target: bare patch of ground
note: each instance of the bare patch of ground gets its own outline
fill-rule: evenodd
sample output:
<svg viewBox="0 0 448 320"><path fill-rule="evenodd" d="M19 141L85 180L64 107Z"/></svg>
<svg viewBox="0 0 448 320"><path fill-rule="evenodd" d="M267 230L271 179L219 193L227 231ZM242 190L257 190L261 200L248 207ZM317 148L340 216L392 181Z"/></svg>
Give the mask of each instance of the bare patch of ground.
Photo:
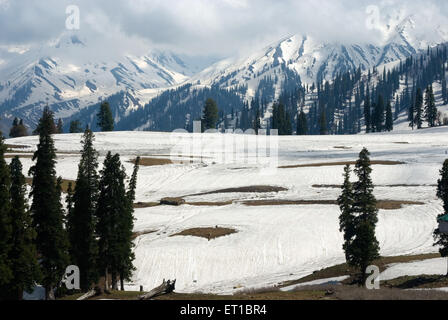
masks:
<svg viewBox="0 0 448 320"><path fill-rule="evenodd" d="M229 201L208 202L186 202L187 205L196 206L225 206L233 204L233 200L229 200Z"/></svg>
<svg viewBox="0 0 448 320"><path fill-rule="evenodd" d="M414 289L418 288L418 289L441 288L448 287L448 277L441 275L421 275L417 276L405 276L394 279L381 282L381 285L392 288L407 289Z"/></svg>
<svg viewBox="0 0 448 320"><path fill-rule="evenodd" d="M285 287L293 285L312 281L320 279L332 278L355 274L358 272L350 267L345 263L344 263L316 271L312 274L297 280L289 281L280 284L279 287ZM405 256L382 257L371 264L378 266L382 273L387 267L387 265L397 263L405 263L430 259L440 258L440 254L436 253L430 254L413 255Z"/></svg>
<svg viewBox="0 0 448 320"><path fill-rule="evenodd" d="M339 149L348 150L353 149L351 147L341 146L335 146L332 148Z"/></svg>
<svg viewBox="0 0 448 320"><path fill-rule="evenodd" d="M180 236L191 236L204 238L210 240L225 236L236 233L238 232L234 229L226 228L215 227L213 228L209 227L211 228L194 228L188 229L173 235L171 235L171 237Z"/></svg>
<svg viewBox="0 0 448 320"><path fill-rule="evenodd" d="M404 290L393 288L382 288L379 290L369 290L363 287L360 287L356 285L318 285L314 286L299 287L292 292L304 292L320 290L326 292L327 299L336 300L353 300L357 301L362 300L408 300L448 300L448 293L439 291L429 290L422 291L420 290Z"/></svg>
<svg viewBox="0 0 448 320"><path fill-rule="evenodd" d="M185 204L186 202L183 198L179 197L167 197L160 200L160 205L178 206Z"/></svg>
<svg viewBox="0 0 448 320"><path fill-rule="evenodd" d="M337 200L282 200L271 199L267 200L250 200L241 202L245 205L250 206L268 206L291 205L338 205ZM401 209L405 205L422 205L425 203L413 201L397 200L377 200L377 208L385 210L394 210Z"/></svg>
<svg viewBox="0 0 448 320"><path fill-rule="evenodd" d="M172 164L176 163L172 161L172 160L164 158L154 158L142 157L140 160L140 165L143 166L159 166ZM133 159L128 162L135 164L136 159Z"/></svg>
<svg viewBox="0 0 448 320"><path fill-rule="evenodd" d="M395 188L402 187L406 188L415 187L437 187L437 185L435 184L395 184L391 185L375 185L375 187ZM316 184L311 186L314 188L328 188L339 189L343 187L341 185L327 184Z"/></svg>
<svg viewBox="0 0 448 320"><path fill-rule="evenodd" d="M188 195L184 197L193 196L199 196L215 194L228 193L271 193L276 192L287 191L288 189L283 187L262 185L260 186L249 186L245 187L229 188L223 189L207 192L189 195Z"/></svg>
<svg viewBox="0 0 448 320"><path fill-rule="evenodd" d="M5 154L4 157L6 159L11 158L9 159L13 158L17 157L16 156L20 158L18 159L31 159L33 158L33 154L16 154L16 152L13 153L15 154Z"/></svg>
<svg viewBox="0 0 448 320"><path fill-rule="evenodd" d="M153 207L159 206L161 204L158 202L136 202L138 203L134 203L134 209L139 209Z"/></svg>
<svg viewBox="0 0 448 320"><path fill-rule="evenodd" d="M134 232L132 235L132 240L133 240L141 236L157 232L157 230L144 230L146 231Z"/></svg>
<svg viewBox="0 0 448 320"><path fill-rule="evenodd" d="M355 165L357 161L341 161L339 162L318 163L306 164L292 165L284 166L280 166L279 169L285 169L300 168L317 167L336 166ZM396 161L377 160L373 160L372 162L371 160L371 165L400 165L405 164L404 162Z"/></svg>

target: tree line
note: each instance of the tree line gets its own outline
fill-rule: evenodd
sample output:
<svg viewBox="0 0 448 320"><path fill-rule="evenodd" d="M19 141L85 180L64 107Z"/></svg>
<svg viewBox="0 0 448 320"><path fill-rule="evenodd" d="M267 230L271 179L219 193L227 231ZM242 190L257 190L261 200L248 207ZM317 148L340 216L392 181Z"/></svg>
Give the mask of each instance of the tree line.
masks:
<svg viewBox="0 0 448 320"><path fill-rule="evenodd" d="M15 157L8 166L5 159L6 149L3 138L0 133L0 233L0 297L4 299L21 299L24 291L30 291L37 282L44 287L49 300L65 292L60 283L67 267L72 264L79 266L81 290L86 291L98 285L101 276L105 278L103 290L117 289L119 280L122 291L125 282L132 276L134 255L132 251L133 209L139 164L139 158L135 160L134 170L126 187L127 176L118 154L107 153L102 170L98 172L98 154L93 145L94 135L90 129L85 129L81 142L82 148L76 182L68 185L65 206L62 202L63 180L56 175L56 151L53 138L54 122L53 113L46 107L36 129L39 135L39 143L33 157L34 164L28 173L32 177L30 194L31 206L28 206L26 182L19 157Z"/></svg>

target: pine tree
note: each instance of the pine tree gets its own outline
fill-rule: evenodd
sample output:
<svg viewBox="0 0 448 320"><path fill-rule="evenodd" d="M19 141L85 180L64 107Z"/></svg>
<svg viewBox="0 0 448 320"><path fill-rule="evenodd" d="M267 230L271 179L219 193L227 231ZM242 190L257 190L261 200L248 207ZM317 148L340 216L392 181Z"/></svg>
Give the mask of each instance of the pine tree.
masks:
<svg viewBox="0 0 448 320"><path fill-rule="evenodd" d="M210 98L206 100L205 105L203 111L202 121L202 125L203 131L205 131L211 129L216 129L217 124L218 120L218 107L216 103L213 99Z"/></svg>
<svg viewBox="0 0 448 320"><path fill-rule="evenodd" d="M439 218L444 215L448 213L448 158L444 163L442 168L440 171L440 178L438 181L437 193L437 197L443 202L443 207L444 211L437 217ZM433 245L439 247L439 251L442 257L448 257L448 234L441 233L438 227L434 232L435 244Z"/></svg>
<svg viewBox="0 0 448 320"><path fill-rule="evenodd" d="M33 219L33 225L37 233L36 243L38 252L41 257L41 265L43 276L43 284L46 290L47 298L53 299L53 290L60 281L63 274L68 264L68 242L66 231L63 227L63 215L58 182L56 178L55 161L56 157L54 144L51 134L53 133L54 125L53 113L46 107L40 120L38 125L39 135L39 143L33 157L33 161L36 161L35 165L31 167L29 173L33 178L31 195L33 199L31 207L31 211Z"/></svg>
<svg viewBox="0 0 448 320"><path fill-rule="evenodd" d="M385 109L383 96L379 94L378 99L378 100L375 106L374 113L374 117L373 121L374 125L374 130L375 132L379 132L383 131L384 125L384 113Z"/></svg>
<svg viewBox="0 0 448 320"><path fill-rule="evenodd" d="M414 113L414 123L417 127L417 129L421 129L422 127L423 104L423 94L421 88L418 88L417 91L415 100Z"/></svg>
<svg viewBox="0 0 448 320"><path fill-rule="evenodd" d="M56 127L56 130L58 134L62 134L63 132L63 124L62 119L59 119Z"/></svg>
<svg viewBox="0 0 448 320"><path fill-rule="evenodd" d="M100 173L101 175L99 186L99 194L96 213L97 217L96 231L99 239L98 244L98 266L100 274L103 274L107 279L110 274L112 277L112 288L117 289L117 277L120 271L120 267L122 266L123 252L126 246L118 240L124 236L120 229L123 227L123 221L127 221L127 212L129 212L129 201L126 194L125 184L124 182L126 175L120 161L119 154L113 155L109 152L106 157L104 163L103 168ZM105 280L106 288L108 289L109 282Z"/></svg>
<svg viewBox="0 0 448 320"><path fill-rule="evenodd" d="M80 268L81 275L80 279L81 289L87 292L98 279L98 276L96 264L98 251L95 230L95 225L96 219L95 214L97 205L99 178L97 171L98 167L98 155L93 146L94 136L93 132L87 128L81 140L82 148L81 159L78 168L78 174L73 194L70 200L73 204L72 212L68 214L68 223L69 237L71 245L70 250L71 261Z"/></svg>
<svg viewBox="0 0 448 320"><path fill-rule="evenodd" d="M0 298L9 298L9 285L13 278L12 263L10 260L10 251L12 248L12 230L11 209L10 188L11 184L10 171L6 163L4 155L6 148L2 134L0 131L0 208Z"/></svg>
<svg viewBox="0 0 448 320"><path fill-rule="evenodd" d="M367 88L367 94L365 98L364 107L364 114L366 129L366 133L370 133L371 131L371 118L370 101L369 92Z"/></svg>
<svg viewBox="0 0 448 320"><path fill-rule="evenodd" d="M75 121L71 121L70 124L69 133L82 133L83 131L83 129L79 120L73 120Z"/></svg>
<svg viewBox="0 0 448 320"><path fill-rule="evenodd" d="M308 134L308 130L307 119L305 114L302 109L298 115L297 126L297 135L306 135Z"/></svg>
<svg viewBox="0 0 448 320"><path fill-rule="evenodd" d="M319 131L320 135L327 135L328 131L327 130L327 126L326 113L324 108L321 112L320 116L319 125Z"/></svg>
<svg viewBox="0 0 448 320"><path fill-rule="evenodd" d="M442 96L444 104L448 104L448 93L446 80L445 76L443 76L442 83Z"/></svg>
<svg viewBox="0 0 448 320"><path fill-rule="evenodd" d="M32 226L32 218L29 211L26 196L26 183L24 175L22 173L22 165L18 157L14 157L10 165L11 179L11 207L12 229L12 248L9 255L12 266L13 281L9 284L9 289L11 293L11 297L18 300L22 299L24 291L31 292L36 282L40 280L41 275L37 258L37 251L34 241L36 237L36 232Z"/></svg>
<svg viewBox="0 0 448 320"><path fill-rule="evenodd" d="M260 113L259 109L258 107L255 113L255 118L253 122L253 128L255 132L256 135L258 135L258 132L260 128L261 130Z"/></svg>
<svg viewBox="0 0 448 320"><path fill-rule="evenodd" d="M353 203L354 203L353 186L350 180L350 176L351 170L350 165L346 165L344 169L344 182L342 188L342 192L338 200L338 204L341 210L341 214L339 218L340 228L340 232L344 232L344 244L343 246L344 252L348 252L348 250L353 240L355 224L354 226ZM347 260L348 258L347 254L346 256Z"/></svg>
<svg viewBox="0 0 448 320"><path fill-rule="evenodd" d="M126 195L128 202L128 209L121 218L120 239L121 251L120 249L121 257L119 269L120 279L120 286L121 290L124 290L124 281L130 279L135 268L132 261L136 258L132 250L134 245L132 239L134 220L133 214L134 210L133 206L135 199L135 193L137 185L137 177L140 161L140 157L137 157L135 163L134 168Z"/></svg>
<svg viewBox="0 0 448 320"><path fill-rule="evenodd" d="M386 117L385 126L385 130L390 132L391 131L393 130L393 120L392 107L390 102L389 100L386 106Z"/></svg>
<svg viewBox="0 0 448 320"><path fill-rule="evenodd" d="M364 148L361 152L354 171L359 180L353 184L353 196L354 200L352 209L355 216L354 221L355 228L353 241L348 247L346 251L347 261L349 265L359 268L362 274L361 283L364 283L366 275L366 269L373 261L379 257L379 244L375 236L375 228L378 221L377 213L376 200L373 194L373 183L370 176L372 171L370 163L370 155L367 149Z"/></svg>
<svg viewBox="0 0 448 320"><path fill-rule="evenodd" d="M22 118L19 122L18 118L15 118L12 125L9 135L11 138L15 138L19 137L28 136L28 132L27 129L23 123L23 119Z"/></svg>
<svg viewBox="0 0 448 320"><path fill-rule="evenodd" d="M436 126L437 116L437 107L436 107L434 95L432 85L429 85L426 91L425 104L425 116L429 126L432 127Z"/></svg>
<svg viewBox="0 0 448 320"><path fill-rule="evenodd" d="M114 121L111 109L109 104L106 100L105 102L101 103L99 113L98 111L97 117L98 121L97 124L103 132L109 132L114 130Z"/></svg>

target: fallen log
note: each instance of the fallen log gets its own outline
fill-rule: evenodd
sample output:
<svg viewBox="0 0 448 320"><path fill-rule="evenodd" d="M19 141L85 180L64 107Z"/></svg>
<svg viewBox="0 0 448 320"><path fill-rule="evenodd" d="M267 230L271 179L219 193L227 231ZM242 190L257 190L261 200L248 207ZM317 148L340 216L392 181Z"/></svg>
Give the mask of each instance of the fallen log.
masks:
<svg viewBox="0 0 448 320"><path fill-rule="evenodd" d="M78 300L85 300L96 295L96 291L93 289L91 290L77 299Z"/></svg>
<svg viewBox="0 0 448 320"><path fill-rule="evenodd" d="M164 279L161 285L153 289L147 293L138 297L138 300L149 300L153 298L173 292L175 290L175 286L176 280L172 281L169 280L167 281Z"/></svg>
<svg viewBox="0 0 448 320"><path fill-rule="evenodd" d="M94 296L97 296L102 294L101 289L99 287L95 287L95 288L91 290L82 296L77 299L78 300L86 300Z"/></svg>

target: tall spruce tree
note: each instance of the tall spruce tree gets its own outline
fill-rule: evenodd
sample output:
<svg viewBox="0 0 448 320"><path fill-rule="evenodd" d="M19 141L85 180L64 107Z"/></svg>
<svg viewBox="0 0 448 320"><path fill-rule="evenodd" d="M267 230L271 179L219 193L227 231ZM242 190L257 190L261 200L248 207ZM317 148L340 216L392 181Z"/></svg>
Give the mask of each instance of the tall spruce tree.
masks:
<svg viewBox="0 0 448 320"><path fill-rule="evenodd" d="M11 209L10 188L11 184L10 171L6 163L4 155L6 148L2 134L0 131L0 298L9 298L9 284L13 279L12 264L10 260L10 252L12 248L12 232Z"/></svg>
<svg viewBox="0 0 448 320"><path fill-rule="evenodd" d="M382 95L380 95L379 94L377 103L375 104L374 115L373 124L374 122L374 130L375 132L379 132L383 131L384 127L384 114L385 110L384 99Z"/></svg>
<svg viewBox="0 0 448 320"><path fill-rule="evenodd" d="M343 249L346 254L346 258L348 261L349 256L347 255L355 234L355 230L353 210L354 198L353 190L353 186L350 180L351 169L349 164L344 169L344 182L342 186L342 192L338 200L338 204L340 208L341 212L339 219L340 231L344 233L344 240Z"/></svg>
<svg viewBox="0 0 448 320"><path fill-rule="evenodd" d="M371 131L371 109L370 104L369 89L367 89L367 93L365 98L364 107L364 114L366 129L366 133L370 133Z"/></svg>
<svg viewBox="0 0 448 320"><path fill-rule="evenodd" d="M132 250L134 245L132 239L134 222L134 218L133 214L134 210L133 206L135 199L135 195L137 184L137 177L140 161L140 157L137 157L135 161L134 169L131 177L126 195L128 202L128 210L123 215L120 220L121 227L119 236L120 238L120 250L121 258L119 267L120 283L120 289L124 291L124 281L130 279L135 268L132 261L136 258Z"/></svg>
<svg viewBox="0 0 448 320"><path fill-rule="evenodd" d="M421 129L422 127L423 121L422 116L423 118L423 96L422 89L418 88L416 93L414 109L414 123L417 127L417 129Z"/></svg>
<svg viewBox="0 0 448 320"><path fill-rule="evenodd" d="M202 130L205 131L211 129L216 129L217 124L218 120L218 107L216 103L213 99L210 98L206 100L205 105L203 110L202 123Z"/></svg>
<svg viewBox="0 0 448 320"><path fill-rule="evenodd" d="M437 193L437 197L443 202L443 207L444 211L437 217L439 218L444 215L448 213L448 158L444 163L442 168L440 171L440 178L438 181ZM441 233L438 227L434 232L435 246L439 247L439 251L442 257L448 257L448 234Z"/></svg>
<svg viewBox="0 0 448 320"><path fill-rule="evenodd" d="M435 99L432 85L431 85L426 88L425 104L425 116L426 120L428 123L429 127L434 127L436 126L437 116L437 108L435 103Z"/></svg>
<svg viewBox="0 0 448 320"><path fill-rule="evenodd" d="M97 172L98 166L98 155L93 146L94 136L92 130L86 129L81 141L82 146L81 159L78 168L78 173L74 191L70 199L73 204L72 212L68 216L68 225L70 244L71 242L70 253L72 263L78 266L81 274L80 281L81 289L87 292L98 279L98 270L96 266L98 249L95 231L95 226L96 218L95 214L97 205L98 195L99 177Z"/></svg>
<svg viewBox="0 0 448 320"><path fill-rule="evenodd" d="M298 115L297 124L297 135L307 135L308 133L308 128L307 119L305 114L302 109Z"/></svg>
<svg viewBox="0 0 448 320"><path fill-rule="evenodd" d="M390 102L389 100L386 106L386 115L385 126L385 130L390 132L391 131L393 130L393 120L392 107Z"/></svg>
<svg viewBox="0 0 448 320"><path fill-rule="evenodd" d="M33 219L33 224L37 233L36 243L38 252L41 258L41 266L43 275L43 279L42 283L46 290L47 299L54 299L53 290L61 280L69 261L68 252L68 240L66 231L63 227L63 215L59 188L55 170L56 156L54 142L51 136L53 132L54 124L53 113L46 107L40 120L38 125L39 139L37 150L34 154L33 159L36 163L30 169L29 174L33 177L31 194L32 198L31 212Z"/></svg>
<svg viewBox="0 0 448 320"><path fill-rule="evenodd" d="M442 84L442 96L444 104L448 104L448 94L446 78L443 76L442 82L441 86Z"/></svg>
<svg viewBox="0 0 448 320"><path fill-rule="evenodd" d="M370 161L370 153L364 148L361 152L354 171L359 179L353 185L353 198L354 200L352 209L354 216L354 237L352 242L348 247L346 251L347 260L348 264L359 269L361 273L361 283L364 283L366 276L366 269L375 259L379 258L379 244L375 235L375 230L378 219L377 215L378 211L376 204L376 200L373 194L374 187L370 176L372 171Z"/></svg>
<svg viewBox="0 0 448 320"><path fill-rule="evenodd" d="M126 194L125 181L126 175L120 161L119 154L113 155L109 152L106 157L104 163L103 168L100 173L99 194L96 213L97 217L96 231L99 239L98 244L98 266L100 274L103 274L107 279L111 276L112 289L117 289L117 278L121 270L123 256L126 246L119 242L124 237L120 229L123 228L123 221L127 221L127 212L129 212L129 201ZM109 290L109 281L105 280L105 289Z"/></svg>
<svg viewBox="0 0 448 320"><path fill-rule="evenodd" d="M22 165L18 156L12 159L10 166L11 178L11 207L12 229L12 248L9 254L9 258L12 264L13 281L9 284L9 289L11 293L11 298L21 300L23 296L23 291L31 292L34 286L41 278L36 247L34 241L36 237L36 233L32 225L32 218L29 211L26 196L26 183L24 175L22 173Z"/></svg>
<svg viewBox="0 0 448 320"><path fill-rule="evenodd" d="M98 111L97 118L97 124L103 132L109 132L114 130L114 121L111 109L109 103L106 101L101 103L99 113Z"/></svg>
<svg viewBox="0 0 448 320"><path fill-rule="evenodd" d="M327 123L326 112L324 108L323 108L320 115L319 124L319 131L320 135L327 135L328 131L327 127Z"/></svg>

